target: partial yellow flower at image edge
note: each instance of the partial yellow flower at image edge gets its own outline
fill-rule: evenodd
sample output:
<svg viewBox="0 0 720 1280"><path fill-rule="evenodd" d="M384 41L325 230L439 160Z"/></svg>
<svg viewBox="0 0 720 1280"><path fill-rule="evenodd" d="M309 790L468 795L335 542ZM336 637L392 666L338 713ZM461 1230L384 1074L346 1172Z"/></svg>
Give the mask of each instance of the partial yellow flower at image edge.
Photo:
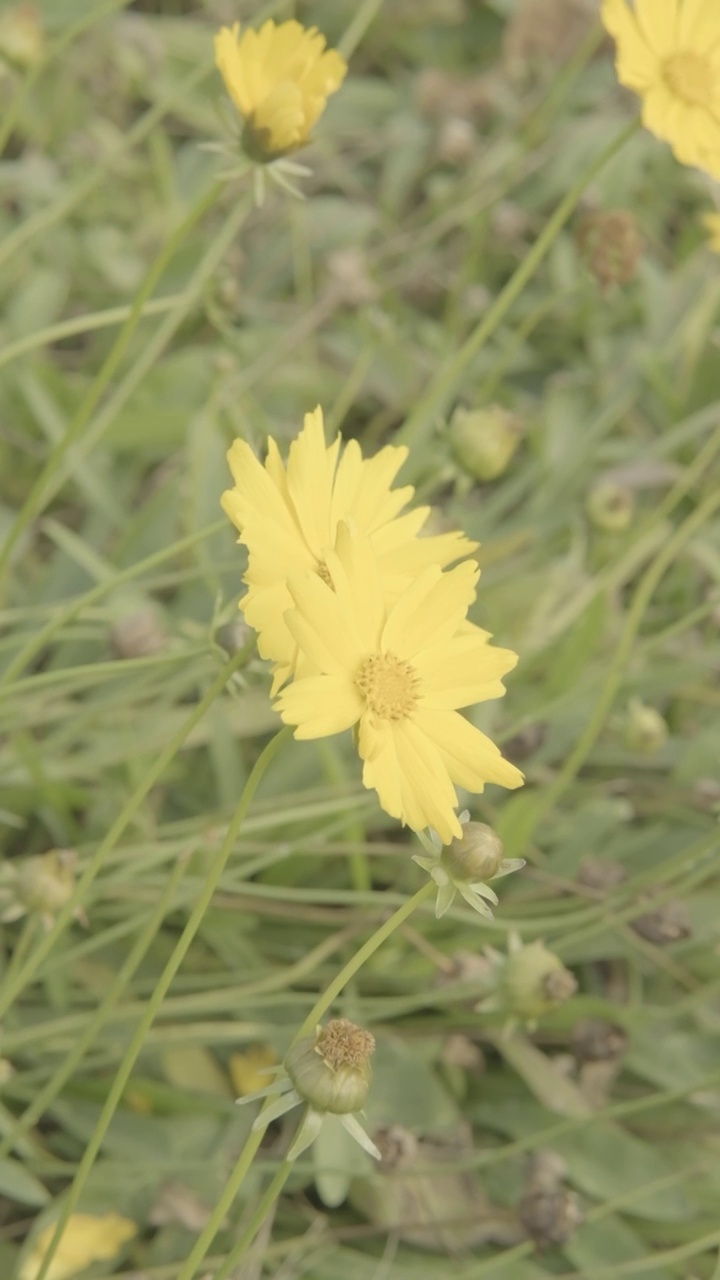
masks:
<svg viewBox="0 0 720 1280"><path fill-rule="evenodd" d="M70 1217L46 1274L46 1280L67 1280L78 1275L93 1262L112 1260L118 1256L124 1244L134 1237L137 1229L134 1222L116 1213L110 1213L98 1216L77 1212ZM55 1231L55 1223L49 1223L38 1235L29 1254L25 1257L19 1272L18 1280L36 1280Z"/></svg>
<svg viewBox="0 0 720 1280"><path fill-rule="evenodd" d="M312 129L324 111L329 97L339 89L347 72L347 64L338 51L326 49L325 37L314 28L307 29L294 19L278 24L269 19L257 30L248 27L241 33L240 24L222 28L215 37L215 59L229 95L245 123L242 144L247 156L259 163L266 163L295 151L309 142Z"/></svg>
<svg viewBox="0 0 720 1280"><path fill-rule="evenodd" d="M292 577L288 588L296 607L286 615L287 624L318 674L298 678L281 693L275 704L285 722L296 727L295 737L309 739L332 735L354 726L365 786L376 791L383 810L416 831L434 827L443 843L462 835L454 783L477 793L490 781L512 789L523 784L523 774L503 757L495 744L460 714L457 709L504 695L502 677L516 665L516 654L489 645L487 633L467 623L467 611L475 595L479 568L470 560L445 573L436 564L425 568L392 605L387 604L375 555L368 539L354 538L341 523L334 552L327 552L328 582L315 574Z"/></svg>
<svg viewBox="0 0 720 1280"><path fill-rule="evenodd" d="M711 212L703 215L701 222L708 235L707 247L716 254L720 254L720 212Z"/></svg>
<svg viewBox="0 0 720 1280"><path fill-rule="evenodd" d="M670 144L678 160L687 165L699 168L716 178L720 178L720 3L715 0L603 0L601 14L604 25L616 43L616 65L619 81L642 98L642 123L654 134Z"/></svg>
<svg viewBox="0 0 720 1280"><path fill-rule="evenodd" d="M330 446L325 443L322 408L305 415L303 429L291 445L286 467L274 439L269 437L267 458L263 466L246 442L237 438L227 454L235 486L221 495L221 506L239 531L239 541L249 549L248 569L243 578L249 590L239 601L245 620L257 633L260 656L275 663L273 693L293 675L311 674L311 666L288 627L285 614L294 606L287 584L291 576L310 572L327 581L326 550L334 547L339 523L346 522L357 536L368 536L376 556L386 598L393 601L427 565L445 566L472 553L478 545L457 531L419 537L431 513L428 506L404 511L414 494L413 487L391 488L408 452L406 447L385 446L372 458L364 459L358 442L350 439L342 448L339 434Z"/></svg>

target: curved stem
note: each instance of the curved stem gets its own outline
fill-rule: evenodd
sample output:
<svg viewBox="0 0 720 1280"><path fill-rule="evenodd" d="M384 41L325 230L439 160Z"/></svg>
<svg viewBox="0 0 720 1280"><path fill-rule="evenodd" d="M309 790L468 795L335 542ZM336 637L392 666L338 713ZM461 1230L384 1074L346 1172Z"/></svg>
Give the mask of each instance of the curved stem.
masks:
<svg viewBox="0 0 720 1280"><path fill-rule="evenodd" d="M214 1280L228 1280L238 1263L242 1260L271 1209L279 1197L294 1166L294 1161L286 1160L278 1169L256 1207L244 1231L214 1276Z"/></svg>
<svg viewBox="0 0 720 1280"><path fill-rule="evenodd" d="M427 391L396 436L396 444L409 444L430 428L436 414L442 410L466 368L494 333L511 307L535 273L573 212L588 185L622 147L639 126L639 121L635 120L625 127L591 163L559 204L536 241L492 304L483 319L452 358L441 367Z"/></svg>
<svg viewBox="0 0 720 1280"><path fill-rule="evenodd" d="M22 990L28 985L71 919L75 907L82 903L86 891L99 873L106 859L135 815L143 801L190 734L225 687L228 681L246 658L251 648L250 643L226 664L192 713L173 737L128 800L96 851L90 863L78 882L72 895L58 913L54 926L37 944L23 967L10 979L7 975L0 987L0 1019L4 1015Z"/></svg>
<svg viewBox="0 0 720 1280"><path fill-rule="evenodd" d="M80 1198L149 1030L204 918L224 871L257 788L272 761L292 732L287 727L278 731L261 752L247 780L237 808L220 849L216 855L194 908L145 1008L118 1069L92 1135L88 1143L58 1219L53 1237L45 1254L36 1280L45 1280L65 1227Z"/></svg>
<svg viewBox="0 0 720 1280"><path fill-rule="evenodd" d="M435 892L435 884L429 880L413 897L409 899L378 929L371 936L346 964L314 1004L307 1017L295 1035L293 1043L312 1030L346 984L375 952L414 911L418 906ZM262 1141L265 1130L261 1128L251 1132L235 1167L205 1227L199 1236L176 1280L193 1280L244 1181ZM267 1099L262 1111L270 1105Z"/></svg>
<svg viewBox="0 0 720 1280"><path fill-rule="evenodd" d="M61 440L51 454L33 485L10 530L0 551L0 575L8 562L11 554L19 539L32 522L42 511L47 500L48 482L57 471L73 444L83 432L93 412L113 377L142 318L144 308L177 250L197 223L213 205L223 187L216 182L198 201L168 239L147 274L133 301L130 312L103 364L94 379Z"/></svg>

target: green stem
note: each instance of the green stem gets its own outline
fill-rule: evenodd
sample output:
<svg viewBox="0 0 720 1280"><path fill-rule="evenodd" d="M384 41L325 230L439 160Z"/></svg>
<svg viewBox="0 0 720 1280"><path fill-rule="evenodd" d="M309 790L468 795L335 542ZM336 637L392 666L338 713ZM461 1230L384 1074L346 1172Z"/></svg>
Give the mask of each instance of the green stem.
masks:
<svg viewBox="0 0 720 1280"><path fill-rule="evenodd" d="M0 1144L0 1161L16 1144L18 1139L40 1118L74 1072L98 1033L105 1024L120 996L138 968L163 921L187 866L187 858L179 858L157 903L156 907L101 1003L88 1023L81 1037L55 1073L22 1115L17 1118L13 1127Z"/></svg>
<svg viewBox="0 0 720 1280"><path fill-rule="evenodd" d="M0 688L11 682L46 646L65 625L119 587L164 563L168 560L228 527L227 519L222 519L163 548L99 584L60 610L46 626L34 634L0 676Z"/></svg>
<svg viewBox="0 0 720 1280"><path fill-rule="evenodd" d="M220 850L216 854L199 897L183 931L154 989L118 1069L92 1135L88 1143L58 1219L53 1237L45 1254L36 1280L45 1280L65 1227L79 1200L125 1089L148 1032L208 910L234 847L242 825L259 784L276 755L291 733L290 728L283 728L273 737L260 754L249 776Z"/></svg>
<svg viewBox="0 0 720 1280"><path fill-rule="evenodd" d="M132 303L70 318L29 334L9 344L0 350L0 368L23 355L40 347L49 345L75 335L84 334L122 323L130 316ZM179 301L182 295L173 294L148 301L143 308L143 317L168 311Z"/></svg>
<svg viewBox="0 0 720 1280"><path fill-rule="evenodd" d="M245 1229L214 1276L214 1280L228 1280L238 1263L242 1261L248 1249L252 1244L256 1235L279 1196L294 1166L294 1161L285 1161L278 1169L256 1207Z"/></svg>
<svg viewBox="0 0 720 1280"><path fill-rule="evenodd" d="M129 798L78 882L71 897L58 914L54 926L37 945L25 964L10 981L6 976L0 987L0 1018L2 1018L20 993L29 983L71 920L75 907L82 903L86 892L99 873L106 859L135 815L140 806L187 738L226 686L228 681L245 659L250 649L250 645L233 656L223 668L202 699L148 771L142 781Z"/></svg>
<svg viewBox="0 0 720 1280"><path fill-rule="evenodd" d="M192 229L215 203L222 188L221 184L215 182L195 205L171 235L154 261L134 299L128 316L103 364L94 379L60 442L52 452L37 478L17 516L0 552L0 577L13 550L23 533L42 511L49 497L49 483L56 474L72 446L82 433L114 375L142 318L144 308L175 254Z"/></svg>
<svg viewBox="0 0 720 1280"><path fill-rule="evenodd" d="M506 852L510 856L528 844L540 820L556 805L558 800L575 779L599 737L618 691L646 610L659 583L681 548L693 535L720 507L720 491L716 487L708 496L676 530L663 546L642 577L634 595L619 642L612 659L609 673L600 695L580 737L556 778L530 805L517 823L506 834Z"/></svg>
<svg viewBox="0 0 720 1280"><path fill-rule="evenodd" d="M441 367L427 391L396 436L396 444L414 444L421 435L429 430L437 414L441 412L467 367L494 333L511 307L535 273L573 212L586 188L603 168L618 152L639 126L636 120L626 126L588 166L557 207L534 244L497 297L483 319L456 354Z"/></svg>
<svg viewBox="0 0 720 1280"><path fill-rule="evenodd" d="M316 1001L307 1017L293 1039L293 1044L312 1030L347 983L373 954L414 911L418 906L435 892L435 884L429 880L413 897L408 900L370 937L341 970L325 991ZM264 1129L260 1128L251 1132L232 1174L228 1180L208 1222L199 1237L175 1280L193 1280L242 1185L264 1136ZM263 1110L270 1104L266 1099Z"/></svg>

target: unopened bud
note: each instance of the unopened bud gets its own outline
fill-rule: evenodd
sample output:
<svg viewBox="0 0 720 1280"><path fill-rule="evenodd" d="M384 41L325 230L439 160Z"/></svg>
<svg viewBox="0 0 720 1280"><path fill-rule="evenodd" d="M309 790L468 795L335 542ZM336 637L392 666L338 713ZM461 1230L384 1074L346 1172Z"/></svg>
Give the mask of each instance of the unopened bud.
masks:
<svg viewBox="0 0 720 1280"><path fill-rule="evenodd" d="M26 70L38 64L43 56L44 46L43 28L37 7L29 3L16 5L0 17L0 57L20 70Z"/></svg>
<svg viewBox="0 0 720 1280"><path fill-rule="evenodd" d="M611 533L622 533L629 527L633 519L635 508L635 498L630 489L611 480L604 480L597 483L591 490L586 501L586 512L592 524L601 531Z"/></svg>
<svg viewBox="0 0 720 1280"><path fill-rule="evenodd" d="M559 957L547 949L542 941L538 941L510 952L503 967L501 985L508 1012L531 1022L552 1011L572 996L578 987L573 975L563 964Z"/></svg>
<svg viewBox="0 0 720 1280"><path fill-rule="evenodd" d="M629 702L624 734L625 745L630 750L640 754L650 756L656 754L665 744L669 735L668 725L662 715L654 707L646 705L640 699L634 698Z"/></svg>
<svg viewBox="0 0 720 1280"><path fill-rule="evenodd" d="M110 637L112 645L118 657L126 659L133 658L150 657L163 651L167 646L167 637L160 618L152 608L145 607L119 617L112 627Z"/></svg>
<svg viewBox="0 0 720 1280"><path fill-rule="evenodd" d="M643 240L634 217L629 211L623 209L589 213L581 220L576 232L576 242L579 250L599 284L604 288L614 284L627 284L634 278L643 248Z"/></svg>
<svg viewBox="0 0 720 1280"><path fill-rule="evenodd" d="M635 918L631 923L632 929L640 936L655 946L665 946L685 939L691 936L692 931L687 912L682 902L675 899L661 905L655 910Z"/></svg>
<svg viewBox="0 0 720 1280"><path fill-rule="evenodd" d="M519 418L501 406L493 405L485 409L473 410L459 408L453 413L448 429L451 448L458 462L466 472L479 482L488 482L498 478L505 472L520 443L524 428Z"/></svg>
<svg viewBox="0 0 720 1280"><path fill-rule="evenodd" d="M461 838L454 838L450 844L444 848L441 857L441 863L452 878L472 883L490 880L499 872L504 856L503 842L490 826L479 822L469 822L463 825L463 834Z"/></svg>
<svg viewBox="0 0 720 1280"><path fill-rule="evenodd" d="M78 856L75 850L59 849L25 859L17 869L16 895L27 911L52 916L60 910L72 895Z"/></svg>
<svg viewBox="0 0 720 1280"><path fill-rule="evenodd" d="M315 1034L304 1038L291 1048L283 1065L297 1093L316 1111L344 1115L361 1110L368 1095L372 1078L370 1059L375 1047L374 1036L345 1018L333 1019L323 1028L318 1028Z"/></svg>

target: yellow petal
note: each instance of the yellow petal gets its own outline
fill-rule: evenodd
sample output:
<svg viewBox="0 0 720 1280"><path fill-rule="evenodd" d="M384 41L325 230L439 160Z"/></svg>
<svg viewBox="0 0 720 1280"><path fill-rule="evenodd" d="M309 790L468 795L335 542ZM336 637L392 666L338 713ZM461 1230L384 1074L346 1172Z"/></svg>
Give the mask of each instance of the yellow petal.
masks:
<svg viewBox="0 0 720 1280"><path fill-rule="evenodd" d="M657 80L660 70L658 57L645 38L639 27L634 15L625 0L603 0L601 13L605 27L616 41L617 71L621 83L639 92L647 88Z"/></svg>
<svg viewBox="0 0 720 1280"><path fill-rule="evenodd" d="M455 709L502 696L505 690L501 679L517 664L517 655L511 651L487 644L484 639L471 633L429 648L416 656L414 665L421 682L420 705L438 709Z"/></svg>
<svg viewBox="0 0 720 1280"><path fill-rule="evenodd" d="M421 650L452 636L458 629L475 594L475 586L479 576L479 570L475 562L467 561L444 574L437 566L430 566L409 586L391 610L383 632L382 642L384 649L402 658L412 659Z"/></svg>
<svg viewBox="0 0 720 1280"><path fill-rule="evenodd" d="M364 759L363 780L365 786L376 790L381 806L391 816L399 819L415 831L432 825L447 841L462 831L455 811L456 795L440 756L429 739L408 720L398 724L385 721L373 723L370 717L364 716L361 721L358 743L360 755Z"/></svg>
<svg viewBox="0 0 720 1280"><path fill-rule="evenodd" d="M69 1280L94 1262L114 1259L120 1252L123 1245L135 1235L137 1229L134 1222L116 1213L110 1213L100 1216L78 1213L70 1216L46 1274L46 1280ZM54 1234L56 1223L51 1223L40 1232L31 1251L25 1259L20 1269L19 1280L36 1280Z"/></svg>
<svg viewBox="0 0 720 1280"><path fill-rule="evenodd" d="M328 674L355 671L363 658L363 652L352 626L353 619L349 619L339 603L336 593L316 575L308 575L303 578L294 578L287 584L296 607L284 615L288 627L302 649L321 672Z"/></svg>
<svg viewBox="0 0 720 1280"><path fill-rule="evenodd" d="M332 575L338 602L356 638L359 649L370 653L378 648L385 619L385 603L383 589L378 565L370 540L366 538L352 538L346 523L340 522L337 532L335 554L327 553L328 568Z"/></svg>
<svg viewBox="0 0 720 1280"><path fill-rule="evenodd" d="M287 468L287 480L288 488L299 523L308 544L319 560L327 546L333 544L335 530L329 524L333 484L340 442L339 435L328 449L325 442L322 409L318 406L313 412L305 415L303 429L290 447Z"/></svg>
<svg viewBox="0 0 720 1280"><path fill-rule="evenodd" d="M345 675L321 675L297 679L279 695L275 705L284 723L297 726L295 737L299 739L311 739L328 736L341 732L358 722L363 710L363 702L352 681Z"/></svg>
<svg viewBox="0 0 720 1280"><path fill-rule="evenodd" d="M402 509L411 499L414 493L412 486L394 490L390 488L408 452L405 447L386 446L371 458L364 461L350 513L353 530L359 534L371 533L389 520L394 519ZM338 512L338 519L343 518L345 513Z"/></svg>
<svg viewBox="0 0 720 1280"><path fill-rule="evenodd" d="M720 42L720 8L716 0L684 0L680 9L678 33L678 45L683 48L693 48L700 52L712 51Z"/></svg>
<svg viewBox="0 0 720 1280"><path fill-rule="evenodd" d="M678 50L678 0L634 0L634 4L638 27L651 49L661 58L665 57Z"/></svg>
<svg viewBox="0 0 720 1280"><path fill-rule="evenodd" d="M485 783L490 782L512 789L522 786L524 779L522 773L513 765L503 758L498 748L491 740L456 711L449 711L419 708L415 717L416 724L434 743L453 781L470 791L482 793Z"/></svg>

